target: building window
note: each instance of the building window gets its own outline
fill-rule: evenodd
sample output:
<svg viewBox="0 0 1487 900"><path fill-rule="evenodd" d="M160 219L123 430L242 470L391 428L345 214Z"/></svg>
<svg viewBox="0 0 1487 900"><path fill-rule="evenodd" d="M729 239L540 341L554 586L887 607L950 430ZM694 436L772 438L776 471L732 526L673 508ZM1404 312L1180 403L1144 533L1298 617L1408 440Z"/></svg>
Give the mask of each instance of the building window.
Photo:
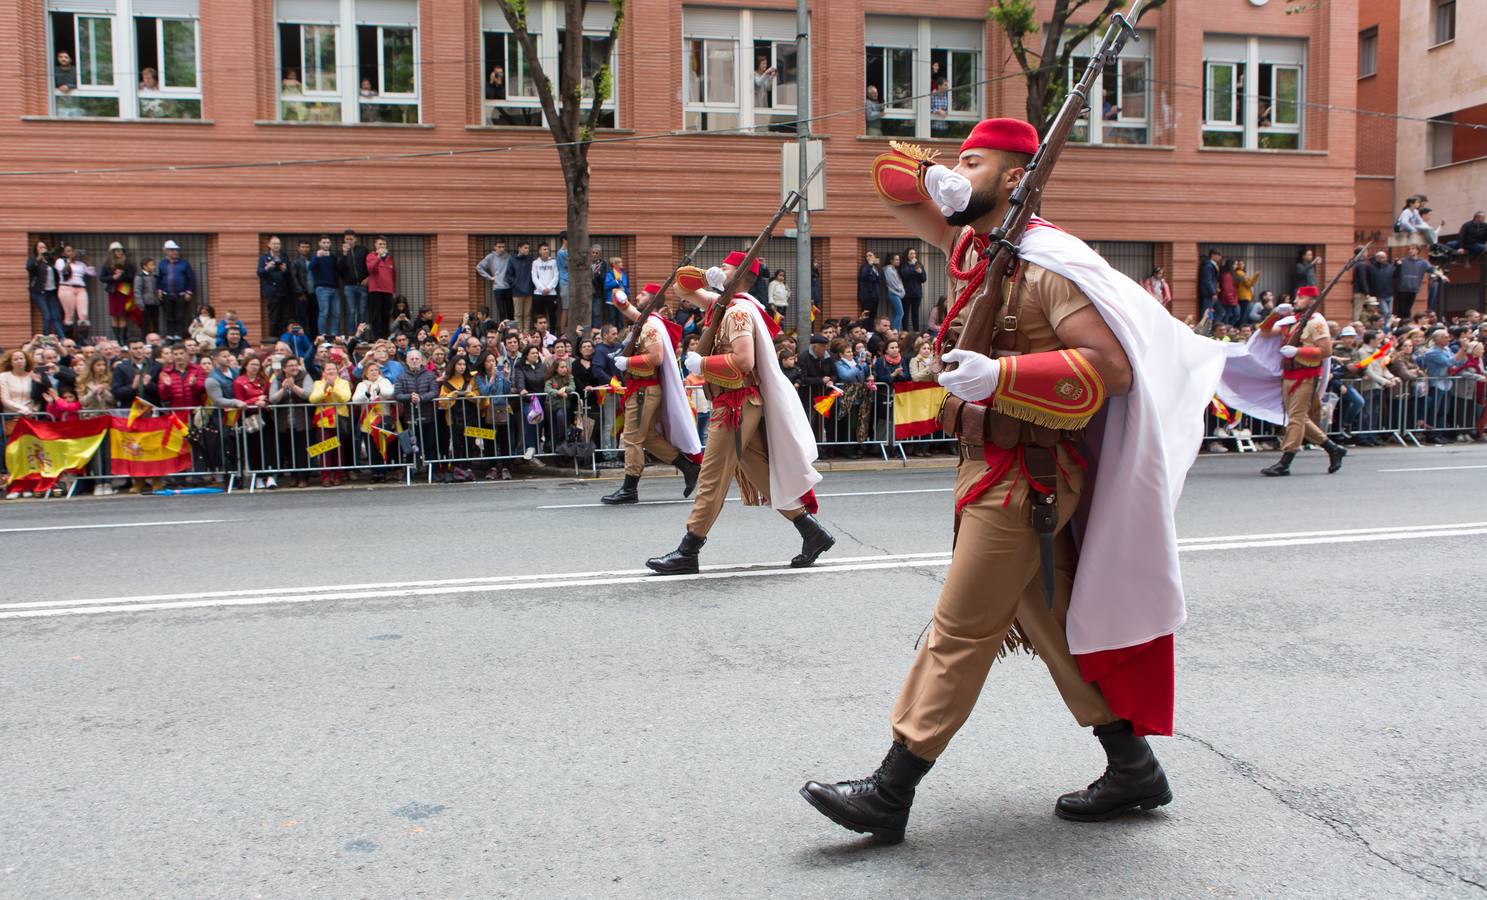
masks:
<svg viewBox="0 0 1487 900"><path fill-rule="evenodd" d="M51 55L52 111L57 116L74 117L199 119L203 113L199 74L200 48L196 0L48 0L48 24Z"/></svg>
<svg viewBox="0 0 1487 900"><path fill-rule="evenodd" d="M1429 121L1429 150L1431 167L1445 166L1453 163L1454 117L1451 112L1432 117Z"/></svg>
<svg viewBox="0 0 1487 900"><path fill-rule="evenodd" d="M544 127L545 121L535 77L536 68L513 33L498 5L491 0L482 3L483 51L482 67L484 123L497 126ZM537 49L540 66L556 86L562 64L565 16L565 5L555 0L530 0L527 5L527 28ZM602 47L613 21L609 6L592 3L585 15L582 43L582 96L589 101L594 97L595 82L602 64ZM618 48L611 48L609 95L602 104L598 127L613 128L618 126L617 92L618 76Z"/></svg>
<svg viewBox="0 0 1487 900"><path fill-rule="evenodd" d="M740 9L685 7L683 11L683 37L684 91L683 128L695 131L764 131L794 134L798 117L804 114L797 109L799 70L795 16L791 13Z"/></svg>
<svg viewBox="0 0 1487 900"><path fill-rule="evenodd" d="M1245 149L1301 149L1303 145L1305 42L1274 38L1215 36L1205 37L1203 146L1207 147Z"/></svg>
<svg viewBox="0 0 1487 900"><path fill-rule="evenodd" d="M338 0L278 0L278 117L287 122L417 124L420 120L418 25L417 0L355 0L345 9Z"/></svg>
<svg viewBox="0 0 1487 900"><path fill-rule="evenodd" d="M952 139L965 137L981 116L983 90L981 71L983 24L971 21L869 15L865 22L866 45L865 130L868 135Z"/></svg>
<svg viewBox="0 0 1487 900"><path fill-rule="evenodd" d="M1376 26L1360 32L1358 42L1358 78L1362 78L1376 75L1378 70L1378 50L1379 32Z"/></svg>
<svg viewBox="0 0 1487 900"><path fill-rule="evenodd" d="M1454 40L1456 35L1456 0L1433 0L1433 32L1434 44L1443 44Z"/></svg>
<svg viewBox="0 0 1487 900"><path fill-rule="evenodd" d="M1090 107L1100 109L1099 116L1091 116L1088 110L1077 124L1071 136L1073 141L1100 144L1148 144L1151 140L1151 100L1149 83L1151 32L1142 31L1139 40L1128 43L1115 67L1106 67L1097 75L1090 92ZM1069 90L1073 88L1083 76L1091 56L1100 43L1099 37L1092 37L1082 43L1070 60L1067 76Z"/></svg>

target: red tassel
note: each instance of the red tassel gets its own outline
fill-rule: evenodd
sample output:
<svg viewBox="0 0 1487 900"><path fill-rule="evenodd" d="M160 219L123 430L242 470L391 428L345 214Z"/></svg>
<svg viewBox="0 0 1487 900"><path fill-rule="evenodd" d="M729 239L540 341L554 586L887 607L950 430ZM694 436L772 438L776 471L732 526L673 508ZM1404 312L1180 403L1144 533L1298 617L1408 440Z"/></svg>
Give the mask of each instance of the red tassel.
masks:
<svg viewBox="0 0 1487 900"><path fill-rule="evenodd" d="M813 489L801 496L800 501L807 513L814 515L818 512L819 506L817 498Z"/></svg>

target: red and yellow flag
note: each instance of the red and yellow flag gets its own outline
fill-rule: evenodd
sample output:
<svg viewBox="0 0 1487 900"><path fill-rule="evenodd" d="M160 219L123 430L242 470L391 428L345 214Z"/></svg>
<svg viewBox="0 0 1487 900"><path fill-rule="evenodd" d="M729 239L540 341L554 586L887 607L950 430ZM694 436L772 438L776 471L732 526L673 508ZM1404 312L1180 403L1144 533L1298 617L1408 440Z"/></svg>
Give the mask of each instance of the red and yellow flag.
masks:
<svg viewBox="0 0 1487 900"><path fill-rule="evenodd" d="M1222 421L1227 422L1231 421L1232 417L1232 412L1216 395L1211 402L1211 409L1215 417Z"/></svg>
<svg viewBox="0 0 1487 900"><path fill-rule="evenodd" d="M824 416L828 415L837 399L842 395L843 391L838 388L832 387L831 392L817 399L813 402L813 406L820 415Z"/></svg>
<svg viewBox="0 0 1487 900"><path fill-rule="evenodd" d="M127 422L131 426L140 418L153 412L155 408L149 403L141 398L136 397L132 404L128 413Z"/></svg>
<svg viewBox="0 0 1487 900"><path fill-rule="evenodd" d="M323 405L316 410L313 417L313 423L317 428L326 429L334 429L336 426L336 408L332 405Z"/></svg>
<svg viewBox="0 0 1487 900"><path fill-rule="evenodd" d="M370 434L372 439L380 454L384 460L389 459L390 449L396 441L397 437L396 433L379 427L371 427Z"/></svg>
<svg viewBox="0 0 1487 900"><path fill-rule="evenodd" d="M920 382L902 382L893 385L895 440L901 440L928 435L939 429L938 416L946 395L946 390L934 381Z"/></svg>
<svg viewBox="0 0 1487 900"><path fill-rule="evenodd" d="M228 408L223 410L223 420L224 426L229 428L234 427L238 424L241 414L241 408Z"/></svg>
<svg viewBox="0 0 1487 900"><path fill-rule="evenodd" d="M17 418L5 449L6 466L9 473L8 490L42 492L50 490L61 475L82 470L89 463L101 444L109 427L109 418L98 417L64 422L48 422L22 418Z"/></svg>
<svg viewBox="0 0 1487 900"><path fill-rule="evenodd" d="M127 418L109 417L110 435L111 474L117 476L140 477L157 477L189 470L191 466L191 450L186 438L188 429L184 421L176 415L144 419L130 423Z"/></svg>
<svg viewBox="0 0 1487 900"><path fill-rule="evenodd" d="M370 434L381 425L383 418L377 404L369 404L363 412L360 421L360 430L365 434Z"/></svg>
<svg viewBox="0 0 1487 900"><path fill-rule="evenodd" d="M1360 359L1355 365L1356 369L1361 371L1373 363L1388 356L1392 350L1394 345L1392 338L1383 343L1379 348L1368 355Z"/></svg>
<svg viewBox="0 0 1487 900"><path fill-rule="evenodd" d="M430 334L434 337L439 337L442 332L442 322L445 317L441 314L435 316L433 324L430 330Z"/></svg>
<svg viewBox="0 0 1487 900"><path fill-rule="evenodd" d="M612 377L607 388L614 391L623 392L624 386L622 382L616 377Z"/></svg>

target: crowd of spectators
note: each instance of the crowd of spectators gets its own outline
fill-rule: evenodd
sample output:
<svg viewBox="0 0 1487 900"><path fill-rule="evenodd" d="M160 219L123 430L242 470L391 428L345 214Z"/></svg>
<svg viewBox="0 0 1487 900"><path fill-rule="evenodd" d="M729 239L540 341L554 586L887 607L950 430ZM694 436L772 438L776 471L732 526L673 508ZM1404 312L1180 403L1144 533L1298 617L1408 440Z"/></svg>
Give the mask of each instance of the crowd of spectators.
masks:
<svg viewBox="0 0 1487 900"><path fill-rule="evenodd" d="M590 321L559 330L568 295L567 242L494 246L475 271L490 283L489 307L445 328L426 308L414 311L397 292L395 260L381 237L364 251L355 232L346 231L337 250L328 234L287 254L277 237L268 241L257 267L271 332L257 337L235 310L192 305L197 277L172 241L136 266L116 243L101 266L91 265L72 248L37 244L28 263L33 298L50 328L4 356L0 402L7 417L43 414L63 420L129 409L136 396L155 407L214 411L194 417L192 481L218 479L230 471L259 473L261 488L382 478L411 461L426 463L433 480L504 479L555 454L578 457L615 446L614 359L624 336L609 298L632 283L623 259L594 246L588 263L596 296ZM1419 300L1445 275L1413 246L1397 261L1382 253L1354 271L1352 304L1329 302L1336 350L1332 394L1338 431L1365 446L1386 428L1416 431L1428 442L1483 438L1486 326L1474 310L1448 322ZM776 345L780 365L810 413L824 454L854 457L887 436L892 383L931 381L932 336L947 313L943 296L920 318L926 272L912 247L886 258L866 253L858 277L859 315L817 320L812 334L797 340L785 317L792 302L787 273L763 270L751 290L788 324ZM1291 294L1253 291L1261 273L1214 250L1205 262L1199 289L1214 291L1188 325L1216 341L1242 341ZM84 278L107 284L114 336L89 336ZM668 311L683 330L683 358L703 328L703 312L685 298ZM1141 284L1170 310L1173 287L1158 266ZM1308 251L1297 259L1292 285L1315 284L1320 261ZM369 414L398 440L380 443L364 425ZM692 392L701 431L710 413L703 392ZM336 436L341 446L310 458L306 449ZM92 481L98 493L127 487L100 476ZM159 489L160 479L135 479L127 490ZM908 452L925 455L948 444L912 443ZM835 395L830 412L814 412L814 399ZM1222 424L1209 450L1227 449ZM819 278L813 278L811 301L819 303ZM1360 366L1386 342L1389 352Z"/></svg>

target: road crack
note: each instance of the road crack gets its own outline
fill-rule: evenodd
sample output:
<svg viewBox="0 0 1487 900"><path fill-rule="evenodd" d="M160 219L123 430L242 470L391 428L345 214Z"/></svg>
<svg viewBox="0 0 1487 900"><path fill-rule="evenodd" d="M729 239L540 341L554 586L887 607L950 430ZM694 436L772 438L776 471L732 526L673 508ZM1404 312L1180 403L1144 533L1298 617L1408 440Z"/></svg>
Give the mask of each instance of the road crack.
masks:
<svg viewBox="0 0 1487 900"><path fill-rule="evenodd" d="M1265 772L1253 764L1223 751L1209 741L1188 733L1174 732L1174 736L1199 745L1226 762L1242 778L1268 794L1290 811L1324 825L1336 835L1361 847L1365 852L1401 872L1433 886L1445 886L1440 882L1400 862L1380 851L1352 824L1327 810L1308 792L1277 776ZM1487 885L1428 860L1420 861L1452 879L1486 892Z"/></svg>
<svg viewBox="0 0 1487 900"><path fill-rule="evenodd" d="M895 555L895 551L879 545L871 543L859 537L851 532L838 521L833 519L829 523L835 531L854 541L861 546L877 551L886 556ZM920 576L925 577L939 585L943 585L943 577L936 572L941 566L929 568L914 565L913 561L906 561L904 566Z"/></svg>

